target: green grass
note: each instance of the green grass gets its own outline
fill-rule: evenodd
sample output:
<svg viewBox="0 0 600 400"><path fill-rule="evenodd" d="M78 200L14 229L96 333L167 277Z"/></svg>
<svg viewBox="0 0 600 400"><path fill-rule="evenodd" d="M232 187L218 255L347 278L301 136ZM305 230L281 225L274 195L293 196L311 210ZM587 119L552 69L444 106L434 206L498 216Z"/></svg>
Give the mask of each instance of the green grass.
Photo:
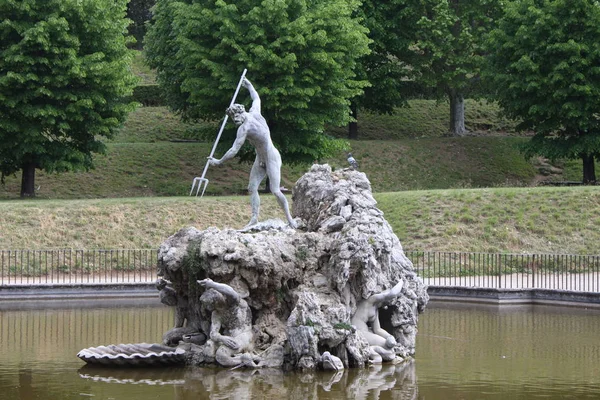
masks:
<svg viewBox="0 0 600 400"><path fill-rule="evenodd" d="M361 171L365 172L372 183L373 190L378 192L406 190L501 186L527 186L536 174L535 169L519 155L517 145L524 139L518 138L474 138L451 138L387 141L355 141L351 143L353 152L360 164ZM109 143L107 155L96 157L96 168L88 172L53 174L38 172L36 177L37 197L49 199L102 198L152 196L178 196L188 194L194 177L201 174L212 145L208 143L180 143L159 142L155 143ZM222 166L210 168L206 177L210 180L207 191L207 195L245 194L251 164L231 161ZM296 181L309 166L284 166L282 170L282 185L291 189ZM17 197L19 193L20 176L7 177L6 187L0 187L0 198L8 199ZM346 167L345 154L340 154L337 158L326 160L334 167Z"/></svg>
<svg viewBox="0 0 600 400"><path fill-rule="evenodd" d="M417 100L410 100L407 108L400 108L392 115L383 115L361 110L358 118L360 130L359 139L364 140L390 140L404 138L439 137L447 134L449 123L449 106L447 101ZM514 122L502 117L496 104L483 101L476 101L468 98L465 102L466 128L475 134L484 134L490 132L514 133ZM140 78L140 85L156 84L156 72L147 66L142 51L136 51L131 67L133 72ZM348 131L344 127L328 129L329 134L340 137L346 137ZM133 137L126 127L125 134L128 139ZM140 114L147 115L143 110ZM142 133L144 138L148 134ZM161 139L150 139L153 141ZM133 141L141 141L137 139Z"/></svg>
<svg viewBox="0 0 600 400"><path fill-rule="evenodd" d="M557 188L539 187L535 188L503 188L424 191L414 191L398 193L383 193L376 195L380 207L406 249L450 251L495 252L532 252L586 254L599 254L600 230L596 228L600 220L600 187Z"/></svg>
<svg viewBox="0 0 600 400"><path fill-rule="evenodd" d="M451 251L576 253L598 255L600 187L531 188L539 174L533 163L524 160L518 148L527 139L514 133L514 123L499 116L497 105L467 100L466 124L472 135L461 138L447 137L448 107L446 103L427 100L415 100L393 115L378 115L365 112L359 115L359 140L350 142L353 154L370 180L380 207L407 249ZM164 107L142 107L132 113L118 134L108 144L108 154L95 156L96 170L79 173L51 174L37 172L36 183L39 187L36 200L17 201L21 176L7 177L6 184L0 190L0 227L0 248L155 248L168 236L184 226L192 225L202 229L209 227L242 227L250 214L247 196L224 196L245 193L250 165L231 161L222 166L209 168L207 196L201 199L187 196L193 178L201 174L218 128L218 123L183 123ZM552 179L581 180L581 161L574 160L555 163L563 170ZM290 189L308 166L283 166L281 183ZM144 65L138 52L132 67L144 84L154 84L156 75ZM272 195L264 196L261 218L283 217ZM347 167L344 153L326 161L336 168ZM341 138L346 136L346 128L331 128L328 132Z"/></svg>
<svg viewBox="0 0 600 400"><path fill-rule="evenodd" d="M432 250L441 251L597 254L600 241L600 213L600 187L550 188L498 188L412 191L374 194L380 207L406 250ZM0 249L87 248L157 248L164 239L182 227L191 226L203 229L213 226L220 228L240 228L249 220L250 210L248 196L210 197L203 198L185 197L166 197L72 200L36 200L0 202ZM284 218L273 196L264 194L261 207L261 218Z"/></svg>
<svg viewBox="0 0 600 400"><path fill-rule="evenodd" d="M447 113L446 106L431 100L415 100L410 102L414 107L398 109L395 115L381 115L369 113L361 115L359 125L360 129L359 140L390 140L439 137L446 135L448 122L444 117ZM196 139L201 138L203 133L212 139L217 135L219 123L183 123L179 117L173 114L165 107L140 107L130 115L113 142L150 142L167 141L181 139ZM491 107L486 102L473 103L472 114L489 115ZM329 128L328 133L337 137L347 137L347 128ZM209 129L213 130L211 136Z"/></svg>
<svg viewBox="0 0 600 400"><path fill-rule="evenodd" d="M132 114L114 139L109 142L107 154L95 156L96 168L89 172L57 174L38 173L36 179L37 197L49 199L127 197L187 195L192 179L201 174L219 123L184 124L164 107L141 107ZM413 138L403 134L392 140L358 140L349 142L353 153L360 165L360 169L367 174L375 192L407 190L512 186L528 186L534 184L538 170L520 154L518 147L527 139L522 137L485 135L457 138L438 136L430 133L429 137ZM210 181L207 193L212 196L245 193L250 165L231 161L223 166L209 169L207 177ZM581 165L579 161L558 162L565 171L552 179L581 180ZM283 186L291 188L308 166L284 166L282 173ZM20 175L7 177L6 186L0 187L0 199L18 198ZM470 107L484 119L491 118L490 104L479 102L480 108ZM346 167L345 153L321 162L329 162L335 168ZM381 118L379 125L381 131L393 128L392 118L401 118L400 112L398 116ZM202 143L180 142L201 137L208 132L212 140ZM414 102L432 107L439 107L434 101L419 100ZM411 118L415 125L428 118ZM397 119L395 126L406 127Z"/></svg>
<svg viewBox="0 0 600 400"><path fill-rule="evenodd" d="M359 128L358 140L393 140L405 138L422 138L447 136L449 123L449 105L445 101L423 100L410 100L407 108L398 108L393 115L382 115L366 111L360 112L357 119ZM515 123L501 116L499 107L495 104L484 101L478 101L467 99L465 103L465 124L471 135L488 135L492 134L515 135ZM347 137L347 128L331 128L327 131L335 137Z"/></svg>
<svg viewBox="0 0 600 400"><path fill-rule="evenodd" d="M189 193L192 179L201 173L211 145L195 143L162 143L117 143L108 145L108 155L96 157L96 168L88 172L53 174L37 173L36 183L39 187L37 198L99 198L184 195ZM209 176L210 182L207 194L223 194L226 189L231 193L241 193L247 184L247 165L233 162L226 168L212 168ZM7 178L6 188L0 188L0 197L10 198L18 193L19 180L15 177Z"/></svg>
<svg viewBox="0 0 600 400"><path fill-rule="evenodd" d="M174 141L197 140L205 131L211 131L215 137L218 131L218 123L185 123L165 107L140 107L128 116L128 119L111 142L116 143L150 143L170 141Z"/></svg>
<svg viewBox="0 0 600 400"><path fill-rule="evenodd" d="M409 108L401 108L393 115L381 115L365 112L359 116L359 140L392 140L426 138L438 138L446 136L448 131L447 104L441 103L431 100L411 100ZM178 116L174 115L165 107L140 107L130 115L113 142L150 142L167 141L181 139L200 139L204 137L209 137L211 142L217 133L220 121L216 122L183 123ZM514 131L514 125L499 116L497 106L484 102L467 101L466 123L471 132L470 136L519 136ZM347 127L329 128L327 132L333 136L345 138L347 134Z"/></svg>
<svg viewBox="0 0 600 400"><path fill-rule="evenodd" d="M484 137L450 138L439 138L409 139L390 141L355 141L351 143L353 154L360 164L360 169L367 173L375 191L386 191L500 186L526 186L536 176L536 171L531 164L525 160L517 148L526 139L514 137ZM346 160L334 160L343 166Z"/></svg>
<svg viewBox="0 0 600 400"><path fill-rule="evenodd" d="M134 56L132 61L131 68L132 72L140 78L139 85L151 85L156 83L156 72L147 66L144 59L143 53L140 51L134 51Z"/></svg>

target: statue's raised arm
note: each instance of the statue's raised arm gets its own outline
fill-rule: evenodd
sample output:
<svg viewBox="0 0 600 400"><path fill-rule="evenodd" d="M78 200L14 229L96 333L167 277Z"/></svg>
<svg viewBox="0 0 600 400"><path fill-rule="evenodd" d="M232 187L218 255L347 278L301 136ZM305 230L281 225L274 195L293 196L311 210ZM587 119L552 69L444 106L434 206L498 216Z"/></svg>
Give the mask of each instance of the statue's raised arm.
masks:
<svg viewBox="0 0 600 400"><path fill-rule="evenodd" d="M403 285L404 283L401 279L395 286L390 289L384 291L380 293L372 295L367 301L373 306L378 307L385 303L390 301L394 299L399 296L402 291Z"/></svg>
<svg viewBox="0 0 600 400"><path fill-rule="evenodd" d="M216 290L222 294L226 297L238 304L241 299L238 293L230 286L226 284L220 283L214 281L209 278L205 278L207 279L199 280L196 282L206 289L212 289Z"/></svg>
<svg viewBox="0 0 600 400"><path fill-rule="evenodd" d="M261 101L257 91L255 89L250 81L246 78L245 77L242 83L243 86L248 89L250 95L252 100L252 105L249 111L252 113L261 113Z"/></svg>

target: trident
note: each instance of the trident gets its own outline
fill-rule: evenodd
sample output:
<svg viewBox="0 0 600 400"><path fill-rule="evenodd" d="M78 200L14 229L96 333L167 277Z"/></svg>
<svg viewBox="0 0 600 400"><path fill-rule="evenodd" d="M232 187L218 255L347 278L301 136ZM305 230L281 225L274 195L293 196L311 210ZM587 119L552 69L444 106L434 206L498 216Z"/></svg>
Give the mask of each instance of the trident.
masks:
<svg viewBox="0 0 600 400"><path fill-rule="evenodd" d="M203 187L201 197L203 197L205 191L208 185L209 181L205 176L207 171L210 164L210 159L206 164L203 171L201 177L195 177L193 180L192 187L190 192L190 196L191 196L197 183L196 195L197 197L201 187ZM211 151L209 158L213 157L215 151L225 126L228 120L228 115L226 114L222 123L214 144ZM230 107L232 107L238 94L244 78L248 69L244 69L241 76L238 84L230 104Z"/></svg>

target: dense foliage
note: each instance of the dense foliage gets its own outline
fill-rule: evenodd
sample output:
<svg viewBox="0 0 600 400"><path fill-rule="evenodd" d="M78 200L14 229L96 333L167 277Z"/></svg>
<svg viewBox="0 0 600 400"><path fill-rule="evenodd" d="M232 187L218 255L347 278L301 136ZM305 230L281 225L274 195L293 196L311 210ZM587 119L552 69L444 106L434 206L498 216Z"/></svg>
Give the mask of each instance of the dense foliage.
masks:
<svg viewBox="0 0 600 400"><path fill-rule="evenodd" d="M450 132L456 136L466 133L464 122L464 96L471 94L477 85L483 56L482 41L483 35L494 26L496 18L501 14L502 0L438 0L417 1L409 0L422 10L418 24L416 48L423 54L423 59L418 67L420 74L420 81L425 85L436 89L439 96L447 96L450 103Z"/></svg>
<svg viewBox="0 0 600 400"><path fill-rule="evenodd" d="M135 80L129 69L130 57L124 34L128 23L125 19L126 0L5 0L0 2L0 14L4 19L0 24L0 170L2 177L23 170L21 196L34 196L35 168L58 172L78 168L92 167L92 153L105 150L99 138L110 137L133 107L125 98L131 95Z"/></svg>
<svg viewBox="0 0 600 400"><path fill-rule="evenodd" d="M414 80L419 77L416 67L420 62L422 57L413 47L416 41L415 34L418 21L421 15L418 9L410 6L408 0L391 0L384 2L373 0L363 0L361 8L361 14L364 20L364 24L369 30L369 37L372 41L370 47L372 52L361 59L362 72L369 81L371 85L365 89L365 95L358 100L360 106L373 111L385 113L392 113L396 107L404 105L411 94L407 89L412 88Z"/></svg>
<svg viewBox="0 0 600 400"><path fill-rule="evenodd" d="M323 134L325 125L345 125L349 120L349 99L359 95L367 82L356 77L357 59L368 52L368 40L365 29L354 15L359 3L355 0L297 0L275 1L240 0L235 2L195 0L178 1L170 0L159 0L155 6L153 23L146 38L145 48L150 65L158 70L158 82L164 89L168 104L185 118L195 120L222 118L243 69L248 68L248 76L260 94L263 106L262 111L270 126L273 139L280 147L285 161L315 161L331 154L343 147L343 142L329 138ZM237 102L248 104L247 92L242 91Z"/></svg>
<svg viewBox="0 0 600 400"><path fill-rule="evenodd" d="M139 85L134 88L132 99L137 102L144 106L152 106L150 107L163 106L164 102L162 98L162 93L158 85Z"/></svg>
<svg viewBox="0 0 600 400"><path fill-rule="evenodd" d="M142 49L143 45L144 37L146 33L146 26L152 16L151 9L155 5L155 0L129 0L127 7L127 16L131 21L127 31L135 38L135 44L132 44L138 49Z"/></svg>
<svg viewBox="0 0 600 400"><path fill-rule="evenodd" d="M415 96L415 88L428 96L450 99L450 132L456 135L465 134L464 111L464 97L472 93L477 84L482 57L481 40L484 33L493 27L495 18L501 12L501 2L496 0L390 0L385 2L370 0L364 0L361 10L372 41L372 53L362 59L363 70L372 87L365 89L365 96L357 100L361 106L379 112L392 112L394 108L405 104L407 99Z"/></svg>
<svg viewBox="0 0 600 400"><path fill-rule="evenodd" d="M358 71L360 77L370 82L362 95L352 99L352 115L355 120L349 124L348 139L358 139L358 124L360 108L383 114L392 114L398 107L407 106L407 99L414 95L416 71L415 66L418 62L418 55L411 46L414 42L414 34L418 17L414 14L415 8L407 7L406 0L392 0L384 2L373 0L363 0L358 14L369 31L370 45L370 53L361 58Z"/></svg>
<svg viewBox="0 0 600 400"><path fill-rule="evenodd" d="M507 4L506 13L495 30L491 33L488 44L490 65L489 78L493 83L498 101L510 116L521 121L519 127L535 131L535 135L526 148L527 155L542 155L553 159L562 158L583 160L584 182L595 182L594 158L600 159L600 41L600 5L597 1L583 0L523 0Z"/></svg>

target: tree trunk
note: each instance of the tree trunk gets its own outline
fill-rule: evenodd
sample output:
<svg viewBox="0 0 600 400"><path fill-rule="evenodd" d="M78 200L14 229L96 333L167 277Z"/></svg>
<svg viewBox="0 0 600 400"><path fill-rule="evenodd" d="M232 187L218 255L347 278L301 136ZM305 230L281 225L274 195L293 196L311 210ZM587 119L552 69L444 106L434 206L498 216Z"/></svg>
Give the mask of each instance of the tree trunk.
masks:
<svg viewBox="0 0 600 400"><path fill-rule="evenodd" d="M595 184L596 182L595 168L594 155L582 154L583 168L583 184Z"/></svg>
<svg viewBox="0 0 600 400"><path fill-rule="evenodd" d="M351 114L355 121L349 123L348 138L349 139L357 139L358 135L357 111L357 106L355 102L352 102L350 106Z"/></svg>
<svg viewBox="0 0 600 400"><path fill-rule="evenodd" d="M465 120L464 99L462 93L455 90L452 90L448 93L450 102L450 133L454 136L463 136L468 132L465 128Z"/></svg>
<svg viewBox="0 0 600 400"><path fill-rule="evenodd" d="M33 161L23 162L22 169L21 191L20 196L22 198L35 197L35 177L36 163Z"/></svg>

